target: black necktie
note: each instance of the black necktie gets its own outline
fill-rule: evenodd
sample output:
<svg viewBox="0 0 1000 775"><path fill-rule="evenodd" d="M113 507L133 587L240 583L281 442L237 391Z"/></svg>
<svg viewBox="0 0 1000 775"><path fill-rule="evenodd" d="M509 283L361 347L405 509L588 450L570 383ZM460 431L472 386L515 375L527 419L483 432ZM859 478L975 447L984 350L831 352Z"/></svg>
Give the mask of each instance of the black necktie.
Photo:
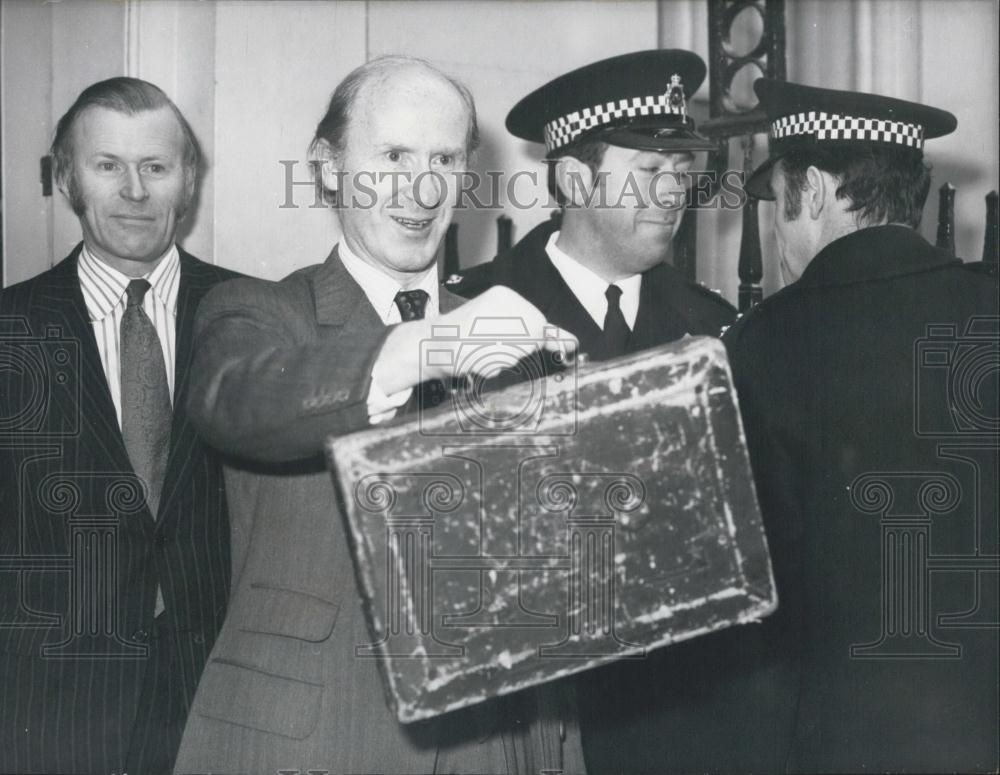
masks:
<svg viewBox="0 0 1000 775"><path fill-rule="evenodd" d="M626 322L620 306L621 289L616 285L610 284L605 292L608 304L602 333L598 339L590 356L596 360L605 360L621 356L625 354L631 332Z"/></svg>
<svg viewBox="0 0 1000 775"><path fill-rule="evenodd" d="M417 288L416 290L400 291L394 296L394 301L400 313L403 322L422 319L424 318L426 306L429 296L427 292Z"/></svg>
<svg viewBox="0 0 1000 775"><path fill-rule="evenodd" d="M404 412L419 409L433 408L441 404L446 396L447 390L442 382L436 379L423 382L416 386L413 396L404 408ZM403 322L423 319L429 297L426 291L419 289L405 291L400 291L395 295L394 300Z"/></svg>
<svg viewBox="0 0 1000 775"><path fill-rule="evenodd" d="M122 434L135 473L145 483L148 509L156 519L166 471L171 429L172 410L164 359L159 338L153 324L143 309L142 300L151 285L144 278L130 281L126 291L128 303L120 325L120 357Z"/></svg>

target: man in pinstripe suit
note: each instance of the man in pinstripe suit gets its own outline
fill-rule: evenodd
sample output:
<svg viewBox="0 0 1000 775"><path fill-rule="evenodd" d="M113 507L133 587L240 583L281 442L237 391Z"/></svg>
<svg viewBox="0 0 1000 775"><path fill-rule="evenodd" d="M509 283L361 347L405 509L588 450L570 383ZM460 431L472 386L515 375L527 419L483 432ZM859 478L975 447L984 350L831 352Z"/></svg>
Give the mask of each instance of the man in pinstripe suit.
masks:
<svg viewBox="0 0 1000 775"><path fill-rule="evenodd" d="M184 412L195 309L209 288L234 274L199 261L175 246L175 234L193 196L200 156L193 132L175 105L155 85L132 78L113 78L87 87L58 124L52 150L58 183L80 220L84 239L67 258L39 276L0 292L0 772L170 772L194 690L225 613L230 573L228 516L219 459L199 441Z"/></svg>

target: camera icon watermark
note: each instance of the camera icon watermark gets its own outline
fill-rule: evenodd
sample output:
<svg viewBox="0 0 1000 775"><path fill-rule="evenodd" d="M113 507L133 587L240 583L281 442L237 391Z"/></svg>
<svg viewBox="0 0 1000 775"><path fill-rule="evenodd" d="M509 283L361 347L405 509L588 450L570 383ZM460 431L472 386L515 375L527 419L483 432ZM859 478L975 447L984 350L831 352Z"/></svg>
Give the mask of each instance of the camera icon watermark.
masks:
<svg viewBox="0 0 1000 775"><path fill-rule="evenodd" d="M432 327L432 337L421 342L421 382L426 383L443 370L461 376L452 387L450 404L462 435L534 434L571 435L576 430L576 359L564 355L573 350L573 341L559 339L558 328L546 326L543 341L531 336L524 321L516 317L478 317L465 336L456 325L437 325ZM547 404L555 391L568 399L560 404L560 421L557 428L545 429L544 424ZM427 435L455 435L454 426L431 422L420 413L420 433ZM498 388L511 388L501 393Z"/></svg>
<svg viewBox="0 0 1000 775"><path fill-rule="evenodd" d="M969 321L961 334L955 324L933 324L927 326L926 335L915 343L914 376L914 429L917 436L932 437L996 434L1000 429L997 395L1000 390L1000 317L974 317ZM940 411L947 406L947 412Z"/></svg>
<svg viewBox="0 0 1000 775"><path fill-rule="evenodd" d="M65 336L59 327L49 326L39 334L34 333L24 318L0 318L0 371L13 387L7 397L7 409L0 417L0 442L6 437L69 437L79 433L80 381L77 377L81 364L79 340Z"/></svg>

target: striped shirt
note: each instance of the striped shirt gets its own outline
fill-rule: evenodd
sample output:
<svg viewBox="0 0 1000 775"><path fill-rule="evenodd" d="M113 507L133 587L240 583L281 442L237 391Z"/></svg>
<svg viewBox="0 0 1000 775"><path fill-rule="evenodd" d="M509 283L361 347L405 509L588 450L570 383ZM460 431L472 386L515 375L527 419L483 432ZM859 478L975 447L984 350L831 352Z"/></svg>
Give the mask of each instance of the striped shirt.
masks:
<svg viewBox="0 0 1000 775"><path fill-rule="evenodd" d="M120 328L127 302L125 291L131 278L98 259L84 245L78 261L78 277L95 336L99 353L120 426L121 422L120 347ZM146 278L151 287L143 299L143 308L157 332L162 349L171 401L174 396L176 319L176 310L180 276L180 262L177 247L173 245Z"/></svg>

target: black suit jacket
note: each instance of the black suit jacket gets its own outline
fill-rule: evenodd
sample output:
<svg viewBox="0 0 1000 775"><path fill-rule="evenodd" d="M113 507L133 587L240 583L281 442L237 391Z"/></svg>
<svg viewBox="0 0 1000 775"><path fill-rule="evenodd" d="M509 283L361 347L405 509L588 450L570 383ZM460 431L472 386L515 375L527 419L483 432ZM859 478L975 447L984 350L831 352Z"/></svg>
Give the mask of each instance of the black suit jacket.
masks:
<svg viewBox="0 0 1000 775"><path fill-rule="evenodd" d="M508 252L445 281L449 290L470 299L493 285L502 285L511 288L535 305L550 322L572 333L579 339L581 352L590 353L602 330L571 291L547 255L545 248L551 234L558 228L558 224L550 220L535 227ZM685 279L680 273L664 262L642 274L639 309L627 351L634 352L674 341L687 334L716 336L736 318L736 310L719 295Z"/></svg>
<svg viewBox="0 0 1000 775"><path fill-rule="evenodd" d="M777 583L780 609L761 624L735 628L663 650L669 668L647 692L663 698L657 713L644 716L642 700L621 723L623 748L633 766L607 768L629 772L996 772L998 764L997 492L998 280L971 270L906 227L886 226L861 230L831 243L813 259L800 280L765 300L734 325L724 337L734 374Z"/></svg>
<svg viewBox="0 0 1000 775"><path fill-rule="evenodd" d="M186 707L189 703L225 612L230 572L229 533L223 477L218 457L203 445L184 413L189 377L195 309L208 288L234 274L180 252L181 270L178 296L174 412L168 468L156 522L144 501L124 445L77 275L78 248L50 270L0 293L0 567L0 772L121 772L136 717L153 624L156 587L162 587L166 621L178 659L173 676Z"/></svg>

